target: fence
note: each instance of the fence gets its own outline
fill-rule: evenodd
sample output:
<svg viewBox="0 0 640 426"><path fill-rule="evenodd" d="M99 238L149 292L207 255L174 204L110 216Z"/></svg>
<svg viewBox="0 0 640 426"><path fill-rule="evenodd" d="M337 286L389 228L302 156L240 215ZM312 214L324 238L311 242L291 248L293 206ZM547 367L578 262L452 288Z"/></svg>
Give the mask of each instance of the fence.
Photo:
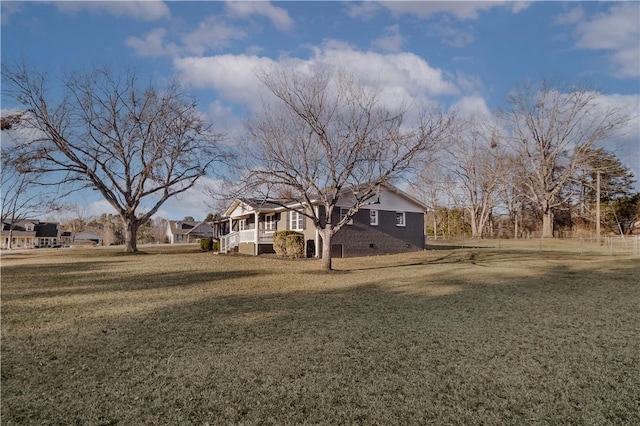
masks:
<svg viewBox="0 0 640 426"><path fill-rule="evenodd" d="M566 238L535 238L513 239L502 238L472 239L466 238L434 240L430 238L427 239L427 248L431 245L435 246L452 245L462 248L489 248L509 250L563 251L585 254L595 254L615 256L640 256L640 236L636 235L629 236L619 235L601 237L599 242L595 235L585 235Z"/></svg>

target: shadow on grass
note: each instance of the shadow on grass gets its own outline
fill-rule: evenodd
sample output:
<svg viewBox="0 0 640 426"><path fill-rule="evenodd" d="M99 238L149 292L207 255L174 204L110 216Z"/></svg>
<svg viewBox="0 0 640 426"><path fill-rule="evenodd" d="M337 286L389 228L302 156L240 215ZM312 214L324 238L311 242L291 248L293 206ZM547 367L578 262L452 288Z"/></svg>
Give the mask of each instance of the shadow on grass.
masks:
<svg viewBox="0 0 640 426"><path fill-rule="evenodd" d="M637 332L639 291L634 279L639 267L631 260L607 274L594 269L576 271L563 264L532 277L498 277L489 284L481 284L475 275L465 280L444 275L435 280L428 261L398 282L397 266L379 268L369 281L327 290L307 290L303 279L298 290L279 290L278 270L248 271L250 281L265 278L274 283L267 294L204 294L198 301L168 306L161 304L150 312L90 320L38 339L12 331L24 321L39 321L35 311L3 309L3 418L8 424L42 423L65 424L304 424L522 424L535 422L541 424L639 424L637 392L640 386ZM138 280L178 280L184 274L159 274L148 278L129 276L131 286ZM68 323L72 311L50 307L51 320ZM332 272L350 279L366 272L351 270ZM211 281L209 274L195 273L189 278L197 282ZM97 289L117 285L103 278L95 283ZM445 255L429 262L452 263ZM230 272L229 280L243 275L240 270Z"/></svg>
<svg viewBox="0 0 640 426"><path fill-rule="evenodd" d="M106 293L114 291L151 291L170 288L185 288L213 282L258 276L269 276L271 272L258 270L190 271L133 274L121 275L112 272L113 268L122 267L122 263L103 262L83 262L65 263L63 267L63 273L53 265L33 265L28 268L29 283L21 285L19 290L11 286L4 285L2 297L5 301L22 299L86 295L94 293ZM15 266L3 267L3 274L8 275L24 272L24 267Z"/></svg>
<svg viewBox="0 0 640 426"><path fill-rule="evenodd" d="M468 245L438 245L428 244L428 242L425 246L425 250L457 250L475 248L483 248L481 247L476 247Z"/></svg>

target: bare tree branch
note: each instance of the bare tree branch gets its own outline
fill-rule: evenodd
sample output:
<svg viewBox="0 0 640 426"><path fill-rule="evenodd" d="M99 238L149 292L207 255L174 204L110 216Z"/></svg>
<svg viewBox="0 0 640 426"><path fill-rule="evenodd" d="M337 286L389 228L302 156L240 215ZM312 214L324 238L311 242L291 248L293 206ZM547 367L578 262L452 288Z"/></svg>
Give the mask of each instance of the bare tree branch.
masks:
<svg viewBox="0 0 640 426"><path fill-rule="evenodd" d="M135 73L129 72L118 76L106 67L71 74L63 79L55 95L48 91L46 75L30 71L24 63L11 69L3 65L2 74L8 85L5 91L24 106L24 112L19 121L10 124L32 131L39 136L22 142L25 161L29 161L35 171L47 174L52 181L96 189L114 208L122 218L126 231L126 251L136 251L136 232L160 207L166 200L193 187L197 181L209 171L213 163L224 158L218 143L221 138L203 118L192 100L174 83L163 90L141 86ZM143 202L150 203L150 208L141 213Z"/></svg>
<svg viewBox="0 0 640 426"><path fill-rule="evenodd" d="M361 207L371 203L380 186L403 175L436 151L447 136L453 120L438 113L422 114L416 123L407 123L408 108L389 109L381 103L378 89L361 85L351 76L339 70L315 69L308 75L285 69L259 76L273 96L269 103L265 101L260 115L248 123L249 139L242 163L238 168L244 172L241 188L243 192L249 191L273 202L277 195L285 193L300 205L300 212L311 218L323 240L323 267L331 269L330 245L332 236L355 215ZM332 217L339 199L348 199L352 201L348 214L336 222ZM319 204L319 209L308 207Z"/></svg>
<svg viewBox="0 0 640 426"><path fill-rule="evenodd" d="M542 237L553 237L553 210L575 195L568 188L575 179L577 171L587 161L587 156L594 144L605 139L626 123L631 118L626 112L618 108L609 107L603 104L599 93L582 88L574 87L562 90L546 79L537 84L525 83L512 92L509 98L511 109L504 116L511 133L511 139L520 156L523 173L521 182L525 189L524 195L542 212Z"/></svg>

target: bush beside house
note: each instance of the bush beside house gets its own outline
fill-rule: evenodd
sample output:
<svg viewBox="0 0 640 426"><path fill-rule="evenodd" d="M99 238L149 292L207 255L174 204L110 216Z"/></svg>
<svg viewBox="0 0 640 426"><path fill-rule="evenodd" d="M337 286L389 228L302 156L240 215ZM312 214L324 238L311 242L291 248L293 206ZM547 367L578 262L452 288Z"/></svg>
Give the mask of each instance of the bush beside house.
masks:
<svg viewBox="0 0 640 426"><path fill-rule="evenodd" d="M283 257L298 258L304 256L304 238L303 234L296 231L286 230L284 231L275 232L273 238L273 249L278 257Z"/></svg>

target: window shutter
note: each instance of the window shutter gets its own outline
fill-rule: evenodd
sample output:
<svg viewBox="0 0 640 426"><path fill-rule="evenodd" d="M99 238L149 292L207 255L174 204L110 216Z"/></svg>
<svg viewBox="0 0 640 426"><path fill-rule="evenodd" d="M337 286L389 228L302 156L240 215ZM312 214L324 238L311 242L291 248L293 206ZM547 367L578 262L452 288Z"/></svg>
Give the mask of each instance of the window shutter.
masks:
<svg viewBox="0 0 640 426"><path fill-rule="evenodd" d="M302 220L302 229L305 230L306 228L307 217L301 214Z"/></svg>
<svg viewBox="0 0 640 426"><path fill-rule="evenodd" d="M290 218L290 213L289 211L285 211L285 229L287 230L291 229Z"/></svg>

